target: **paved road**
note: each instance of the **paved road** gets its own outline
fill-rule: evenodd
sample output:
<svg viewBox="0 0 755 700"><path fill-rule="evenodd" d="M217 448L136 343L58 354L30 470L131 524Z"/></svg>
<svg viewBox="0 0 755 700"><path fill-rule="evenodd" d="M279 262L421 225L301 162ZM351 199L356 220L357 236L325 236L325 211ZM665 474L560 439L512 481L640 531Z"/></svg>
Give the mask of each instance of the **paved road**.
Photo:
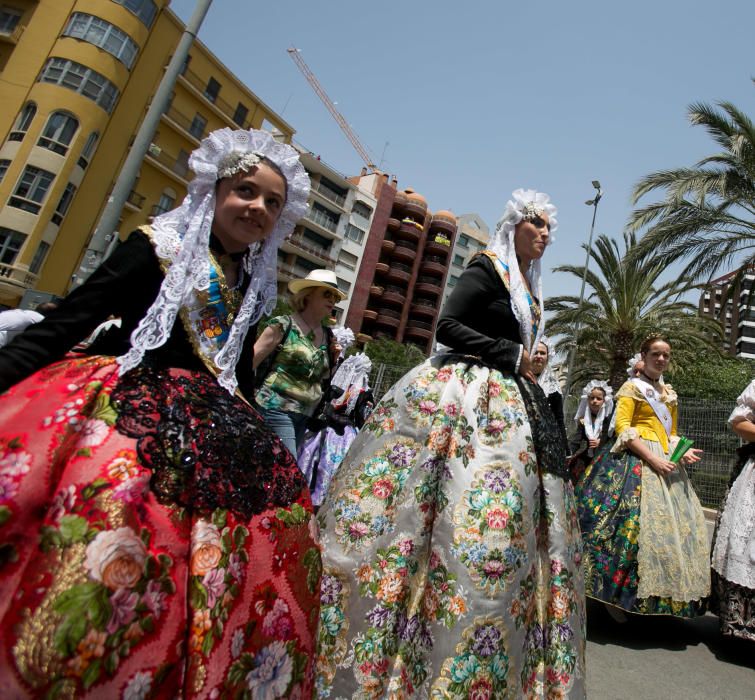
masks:
<svg viewBox="0 0 755 700"><path fill-rule="evenodd" d="M662 616L630 616L625 624L616 623L599 603L588 599L587 690L590 700L755 700L755 642L726 640L718 632L718 618L710 614L694 620L684 620ZM708 522L711 537L713 522Z"/></svg>

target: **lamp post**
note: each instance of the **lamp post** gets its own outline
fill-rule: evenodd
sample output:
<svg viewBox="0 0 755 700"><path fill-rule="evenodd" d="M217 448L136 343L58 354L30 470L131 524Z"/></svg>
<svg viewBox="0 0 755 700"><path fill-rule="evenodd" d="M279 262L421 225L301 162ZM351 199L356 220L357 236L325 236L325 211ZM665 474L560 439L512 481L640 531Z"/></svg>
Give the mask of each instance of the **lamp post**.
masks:
<svg viewBox="0 0 755 700"><path fill-rule="evenodd" d="M592 219L586 252L586 258L582 278L581 287L577 309L578 311L578 317L574 329L574 341L569 356L565 392L568 397L571 388L573 368L577 347L577 333L579 329L579 314L583 305L586 280L591 253L591 248L595 224L598 205L603 195L600 182L593 179L592 184L596 191L594 198L586 201L585 204L593 207L593 214Z"/></svg>

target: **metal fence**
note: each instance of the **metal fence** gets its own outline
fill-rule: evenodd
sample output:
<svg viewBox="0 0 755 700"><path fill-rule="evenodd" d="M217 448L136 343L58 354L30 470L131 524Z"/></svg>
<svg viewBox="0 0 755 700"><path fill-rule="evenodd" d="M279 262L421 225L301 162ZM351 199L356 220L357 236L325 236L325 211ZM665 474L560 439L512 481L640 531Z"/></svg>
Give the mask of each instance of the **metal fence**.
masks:
<svg viewBox="0 0 755 700"><path fill-rule="evenodd" d="M735 458L735 451L740 444L739 438L728 428L727 421L735 402L679 397L678 433L694 440L695 447L703 449L703 459L687 469L698 497L705 507L719 508L726 490ZM408 371L407 367L382 364L373 364L369 382L377 401ZM565 403L565 418L569 430L578 401L570 398Z"/></svg>

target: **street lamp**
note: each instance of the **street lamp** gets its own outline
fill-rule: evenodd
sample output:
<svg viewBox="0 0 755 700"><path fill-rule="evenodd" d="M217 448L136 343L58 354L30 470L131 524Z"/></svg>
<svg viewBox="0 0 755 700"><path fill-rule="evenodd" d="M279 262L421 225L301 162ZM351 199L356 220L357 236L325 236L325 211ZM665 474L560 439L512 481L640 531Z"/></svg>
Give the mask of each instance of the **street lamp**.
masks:
<svg viewBox="0 0 755 700"><path fill-rule="evenodd" d="M587 200L585 204L593 207L593 213L586 253L586 258L583 272L578 305L578 319L574 329L574 342L570 351L565 390L567 397L571 389L572 375L577 346L576 342L579 325L579 313L582 309L586 280L591 253L591 248L596 218L598 204L603 196L603 192L599 180L593 180L592 185L596 191L594 198Z"/></svg>

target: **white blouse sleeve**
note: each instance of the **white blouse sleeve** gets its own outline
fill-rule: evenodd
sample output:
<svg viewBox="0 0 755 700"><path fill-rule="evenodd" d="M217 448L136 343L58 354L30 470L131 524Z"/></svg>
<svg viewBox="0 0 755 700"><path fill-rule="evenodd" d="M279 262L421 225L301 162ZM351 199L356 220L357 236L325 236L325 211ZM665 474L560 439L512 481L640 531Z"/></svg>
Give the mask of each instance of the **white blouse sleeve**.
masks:
<svg viewBox="0 0 755 700"><path fill-rule="evenodd" d="M730 426L737 419L744 419L755 423L755 380L753 380L738 398L735 407L728 420Z"/></svg>

